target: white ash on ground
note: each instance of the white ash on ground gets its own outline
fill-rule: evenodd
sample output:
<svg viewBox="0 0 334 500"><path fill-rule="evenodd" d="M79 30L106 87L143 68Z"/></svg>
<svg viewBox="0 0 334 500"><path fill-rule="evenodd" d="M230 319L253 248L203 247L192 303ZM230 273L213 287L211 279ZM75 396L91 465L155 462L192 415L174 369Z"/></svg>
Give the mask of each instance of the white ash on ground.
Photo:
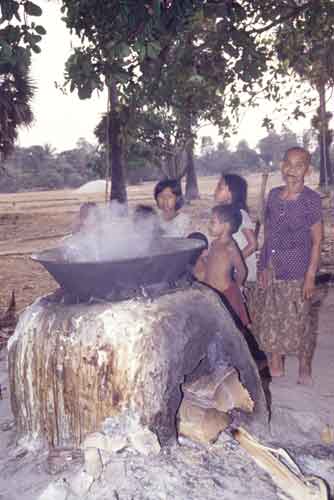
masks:
<svg viewBox="0 0 334 500"><path fill-rule="evenodd" d="M215 444L208 447L195 446L188 441L181 441L182 445L163 450L157 455L141 455L133 449L117 445L113 453L104 457L101 475L95 479L85 471L84 460L79 452L66 452L54 469L50 471L50 457L46 449L26 448L27 443L16 444L16 435L10 410L6 358L4 349L0 354L0 383L3 389L3 398L0 402L0 500L37 500L49 486L47 500L114 500L151 500L174 498L178 500L216 499L231 500L245 498L249 500L269 500L278 498L278 490L272 481L225 432ZM305 474L319 476L326 480L333 496L334 492L334 443L321 444L322 431L325 425L331 430L334 426L333 402L334 352L334 338L332 324L334 312L334 289L329 289L327 297L320 308L319 327L320 333L314 363L314 387L305 389L296 385L295 365L288 360L288 376L270 386L272 394L272 404L275 411L275 429L272 445L285 447ZM77 497L69 489L75 490Z"/></svg>
<svg viewBox="0 0 334 500"><path fill-rule="evenodd" d="M278 490L268 475L262 471L232 438L225 432L214 445L200 446L183 439L180 445L162 449L159 454L140 454L131 443L120 440L120 435L108 440L108 446L103 437L113 428L107 421L104 434L89 435L81 448L98 449L100 464L94 468L90 457L86 457L86 463L79 450L64 450L57 467L50 471L50 455L45 447L38 448L41 443L15 443L16 437L7 397L1 401L0 437L0 500L105 500L109 499L128 500L151 500L175 498L181 500L217 499L232 500L246 497L250 500L266 499L273 500L278 498ZM333 477L333 451L330 447L314 446L289 449L290 453L306 474L313 474L324 478L330 485ZM2 353L0 364L1 381L5 386L6 360ZM54 452L53 463L57 453Z"/></svg>

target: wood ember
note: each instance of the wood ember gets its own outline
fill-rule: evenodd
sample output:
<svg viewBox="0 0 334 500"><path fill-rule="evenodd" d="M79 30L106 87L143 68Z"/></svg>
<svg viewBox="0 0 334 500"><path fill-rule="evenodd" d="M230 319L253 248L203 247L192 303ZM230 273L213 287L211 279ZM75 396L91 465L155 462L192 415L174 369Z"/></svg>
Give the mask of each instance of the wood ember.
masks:
<svg viewBox="0 0 334 500"><path fill-rule="evenodd" d="M15 292L13 290L11 297L8 307L4 314L0 318L0 350L6 346L8 340L13 333L15 329L17 323L16 302L15 296Z"/></svg>
<svg viewBox="0 0 334 500"><path fill-rule="evenodd" d="M254 408L254 403L247 390L240 381L238 373L235 368L222 366L209 375L201 377L190 383L185 383L182 387L186 397L198 403L199 406L213 408L223 412L227 412L235 408L240 409L251 414Z"/></svg>
<svg viewBox="0 0 334 500"><path fill-rule="evenodd" d="M232 419L228 414L218 411L214 408L204 408L185 397L182 401L178 414L178 430L179 434L195 441L205 444L212 443L216 441L220 433L226 429L231 423Z"/></svg>
<svg viewBox="0 0 334 500"><path fill-rule="evenodd" d="M183 384L182 388L184 395L178 414L179 421L178 426L179 433L186 437L202 443L210 443L215 442L221 432L227 428L232 422L232 417L227 413L234 409L241 409L246 412L251 413L254 408L254 403L245 387L241 383L237 371L232 367L221 366L208 375L199 377L197 380Z"/></svg>

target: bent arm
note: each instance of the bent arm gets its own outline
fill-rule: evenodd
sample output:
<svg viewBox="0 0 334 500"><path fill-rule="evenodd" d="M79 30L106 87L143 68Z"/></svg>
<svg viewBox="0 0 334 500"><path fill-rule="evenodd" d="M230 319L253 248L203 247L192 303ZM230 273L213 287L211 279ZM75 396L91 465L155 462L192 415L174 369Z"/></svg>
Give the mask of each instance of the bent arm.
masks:
<svg viewBox="0 0 334 500"><path fill-rule="evenodd" d="M247 244L242 250L242 254L244 258L246 258L254 253L257 249L258 245L257 246L257 241L254 230L249 228L245 228L241 230L247 240Z"/></svg>

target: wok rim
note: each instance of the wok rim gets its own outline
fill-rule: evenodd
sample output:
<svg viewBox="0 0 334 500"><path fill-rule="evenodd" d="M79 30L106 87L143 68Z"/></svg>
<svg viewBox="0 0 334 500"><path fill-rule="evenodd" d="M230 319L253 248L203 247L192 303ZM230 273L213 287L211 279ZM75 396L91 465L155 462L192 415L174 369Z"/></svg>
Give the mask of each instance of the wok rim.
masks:
<svg viewBox="0 0 334 500"><path fill-rule="evenodd" d="M62 246L57 247L53 247L30 255L30 259L36 262L40 263L47 262L45 263L76 266L89 265L93 265L120 264L132 261L138 261L152 258L157 257L161 257L170 255L174 253L180 254L186 252L193 250L205 249L205 243L201 240L185 238L165 238L171 241L171 240L184 241L192 241L192 243L197 243L191 248L184 248L181 250L174 250L170 252L158 253L157 254L134 257L121 259L92 261L74 261L58 260L43 258L39 257L48 252L63 248Z"/></svg>

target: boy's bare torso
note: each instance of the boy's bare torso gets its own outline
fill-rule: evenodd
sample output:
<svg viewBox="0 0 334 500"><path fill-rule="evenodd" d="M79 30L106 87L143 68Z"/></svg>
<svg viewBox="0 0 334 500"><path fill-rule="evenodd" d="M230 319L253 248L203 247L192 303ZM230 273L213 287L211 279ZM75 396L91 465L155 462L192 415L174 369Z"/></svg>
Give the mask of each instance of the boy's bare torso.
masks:
<svg viewBox="0 0 334 500"><path fill-rule="evenodd" d="M236 245L234 241L230 240L226 242L223 242L217 239L212 242L207 258L206 268L203 281L212 287L223 293L232 283L232 274L236 259L236 255L239 253Z"/></svg>

